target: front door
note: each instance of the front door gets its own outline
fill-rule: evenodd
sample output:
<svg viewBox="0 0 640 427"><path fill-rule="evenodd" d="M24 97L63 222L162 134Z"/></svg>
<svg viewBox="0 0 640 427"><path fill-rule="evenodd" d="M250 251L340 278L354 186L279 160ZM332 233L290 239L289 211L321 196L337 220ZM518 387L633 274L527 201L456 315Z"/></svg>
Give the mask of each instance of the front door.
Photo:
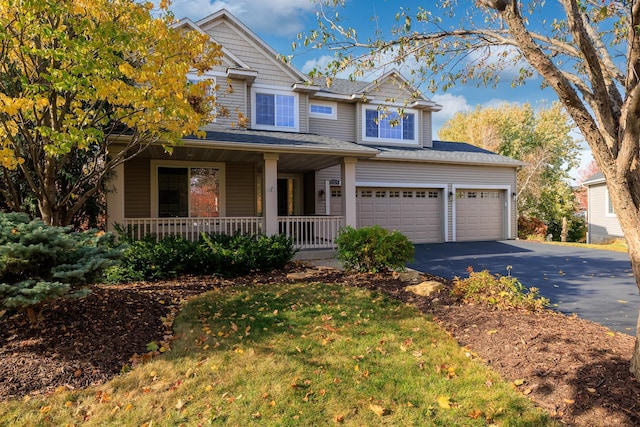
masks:
<svg viewBox="0 0 640 427"><path fill-rule="evenodd" d="M301 210L301 180L296 177L289 177L285 178L278 178L277 182L278 200L278 216L288 216L299 215Z"/></svg>

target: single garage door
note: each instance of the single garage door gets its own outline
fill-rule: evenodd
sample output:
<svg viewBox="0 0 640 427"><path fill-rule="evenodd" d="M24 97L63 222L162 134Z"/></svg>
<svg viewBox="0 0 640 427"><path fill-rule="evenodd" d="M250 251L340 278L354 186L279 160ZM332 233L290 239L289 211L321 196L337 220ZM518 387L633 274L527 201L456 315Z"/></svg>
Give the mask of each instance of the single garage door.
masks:
<svg viewBox="0 0 640 427"><path fill-rule="evenodd" d="M357 227L378 225L389 230L398 230L415 243L443 242L442 221L442 191L438 189L382 188L376 188L358 187L356 203L357 211Z"/></svg>
<svg viewBox="0 0 640 427"><path fill-rule="evenodd" d="M499 240L503 238L503 233L504 191L494 190L460 189L456 191L456 241L463 241Z"/></svg>

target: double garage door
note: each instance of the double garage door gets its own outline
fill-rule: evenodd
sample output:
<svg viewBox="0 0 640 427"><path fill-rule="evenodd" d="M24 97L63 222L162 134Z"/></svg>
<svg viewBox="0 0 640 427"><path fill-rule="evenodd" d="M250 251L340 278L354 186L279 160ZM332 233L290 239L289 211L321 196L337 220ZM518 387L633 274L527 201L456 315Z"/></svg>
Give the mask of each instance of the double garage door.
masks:
<svg viewBox="0 0 640 427"><path fill-rule="evenodd" d="M390 230L398 230L408 237L413 243L430 243L445 241L443 211L446 200L442 189L434 189L358 187L356 192L357 227L377 225ZM455 241L499 240L503 238L503 208L504 204L503 191L493 190L470 190L458 189L456 193ZM331 211L333 215L341 215L341 192L339 187L332 187L331 196Z"/></svg>
<svg viewBox="0 0 640 427"><path fill-rule="evenodd" d="M428 243L444 241L443 213L443 197L441 189L388 188L358 187L356 203L358 227L377 225L390 230L397 230L404 234L414 243ZM339 215L341 207L339 190L332 189L332 198L331 205L333 214Z"/></svg>

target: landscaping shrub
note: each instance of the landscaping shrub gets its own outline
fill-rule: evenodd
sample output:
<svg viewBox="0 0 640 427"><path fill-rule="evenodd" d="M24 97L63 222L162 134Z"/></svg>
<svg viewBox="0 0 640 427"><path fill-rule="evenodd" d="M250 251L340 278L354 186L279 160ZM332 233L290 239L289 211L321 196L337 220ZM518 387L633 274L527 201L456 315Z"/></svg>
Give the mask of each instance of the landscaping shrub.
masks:
<svg viewBox="0 0 640 427"><path fill-rule="evenodd" d="M27 214L20 213L0 213L0 304L7 308L24 310L32 324L40 321L42 310L46 304L57 298L82 297L89 292L85 285L95 282L105 268L112 264L121 254L113 234L91 230L83 232L75 232L69 227L50 226L38 219L32 221Z"/></svg>
<svg viewBox="0 0 640 427"><path fill-rule="evenodd" d="M158 280L178 277L185 274L202 275L216 274L225 277L235 277L255 271L270 271L282 267L291 260L295 253L291 239L283 235L273 236L238 234L232 236L219 234L203 235L196 241L190 241L178 235L167 236L158 240L150 235L141 240L128 240L128 247L120 264L109 269L105 274L104 281L108 283L127 282L145 280Z"/></svg>
<svg viewBox="0 0 640 427"><path fill-rule="evenodd" d="M546 224L541 220L533 217L518 216L518 238L525 240L528 239L542 239L546 238L548 228Z"/></svg>
<svg viewBox="0 0 640 427"><path fill-rule="evenodd" d="M470 271L469 277L465 279L454 277L454 286L452 292L454 296L462 297L465 302L481 303L496 307L498 309L518 308L533 311L540 311L549 304L549 300L540 296L538 288L532 287L527 290L516 278L508 276L492 275L489 271L485 270L478 272Z"/></svg>
<svg viewBox="0 0 640 427"><path fill-rule="evenodd" d="M567 218L567 242L586 242L586 220L583 218L575 215ZM561 241L562 221L560 220L555 222L549 222L548 231L553 237L554 241Z"/></svg>
<svg viewBox="0 0 640 427"><path fill-rule="evenodd" d="M412 261L414 254L414 246L403 234L395 230L391 232L379 226L356 228L346 227L341 230L337 238L337 258L343 265L345 269L363 272L377 272L397 269L404 270L407 262Z"/></svg>

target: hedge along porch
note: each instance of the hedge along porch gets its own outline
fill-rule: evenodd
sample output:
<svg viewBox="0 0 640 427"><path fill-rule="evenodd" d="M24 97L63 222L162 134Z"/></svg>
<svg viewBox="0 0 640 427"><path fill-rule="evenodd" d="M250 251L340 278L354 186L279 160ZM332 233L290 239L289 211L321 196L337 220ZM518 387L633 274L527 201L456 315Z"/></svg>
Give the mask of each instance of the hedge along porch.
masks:
<svg viewBox="0 0 640 427"><path fill-rule="evenodd" d="M374 156L378 150L318 135L243 130L208 131L206 139L186 138L183 146L175 148L172 155L166 154L161 146L151 147L117 169L116 174L110 182L107 197L108 228L113 230L117 223L138 239L150 233L159 237L172 234L179 234L193 240L198 238L201 232L226 234L241 233L285 234L292 238L297 249L311 249L334 248L338 230L345 225L356 226L355 169L358 160ZM334 165L340 168L342 190L347 197L343 198L343 215L316 215L316 205L324 196L316 191L316 171Z"/></svg>

